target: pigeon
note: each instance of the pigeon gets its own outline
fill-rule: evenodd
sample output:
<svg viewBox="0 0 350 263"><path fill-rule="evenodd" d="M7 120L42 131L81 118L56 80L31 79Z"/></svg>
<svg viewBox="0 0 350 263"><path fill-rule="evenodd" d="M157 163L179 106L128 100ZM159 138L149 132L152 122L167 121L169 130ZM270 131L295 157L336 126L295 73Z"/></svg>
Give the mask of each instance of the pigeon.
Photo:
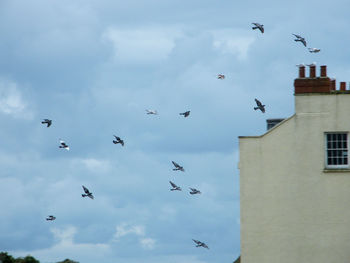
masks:
<svg viewBox="0 0 350 263"><path fill-rule="evenodd" d="M305 65L310 67L311 66L316 66L316 62L314 62L310 64L307 64Z"/></svg>
<svg viewBox="0 0 350 263"><path fill-rule="evenodd" d="M254 110L260 109L262 113L265 113L265 105L262 105L262 104L259 100L255 99L255 101L258 107L254 107Z"/></svg>
<svg viewBox="0 0 350 263"><path fill-rule="evenodd" d="M209 247L204 243L200 241L193 239L192 240L196 243L196 247L203 247L209 249Z"/></svg>
<svg viewBox="0 0 350 263"><path fill-rule="evenodd" d="M50 127L52 123L52 120L46 119L45 119L40 123L45 124L47 124L47 127Z"/></svg>
<svg viewBox="0 0 350 263"><path fill-rule="evenodd" d="M191 190L190 193L192 195L197 194L201 194L201 191L198 190L194 188L188 188Z"/></svg>
<svg viewBox="0 0 350 263"><path fill-rule="evenodd" d="M158 114L156 110L150 110L146 109L147 114L151 114L156 115Z"/></svg>
<svg viewBox="0 0 350 263"><path fill-rule="evenodd" d="M48 221L52 221L56 219L56 217L52 215L50 215L45 219Z"/></svg>
<svg viewBox="0 0 350 263"><path fill-rule="evenodd" d="M264 33L264 25L257 23L251 23L255 26L251 28L254 29L252 30L258 29L262 32L260 33Z"/></svg>
<svg viewBox="0 0 350 263"><path fill-rule="evenodd" d="M187 112L179 113L179 115L183 115L184 117L188 117L190 115L190 111L185 111Z"/></svg>
<svg viewBox="0 0 350 263"><path fill-rule="evenodd" d="M317 53L321 51L321 49L317 48L308 48L309 52L312 53Z"/></svg>
<svg viewBox="0 0 350 263"><path fill-rule="evenodd" d="M174 183L170 181L169 182L173 188L169 190L174 191L176 190L181 191L182 190L181 187L178 186Z"/></svg>
<svg viewBox="0 0 350 263"><path fill-rule="evenodd" d="M296 65L298 67L305 67L305 64L303 63Z"/></svg>
<svg viewBox="0 0 350 263"><path fill-rule="evenodd" d="M225 79L225 75L223 74L219 74L218 73L217 78L222 80Z"/></svg>
<svg viewBox="0 0 350 263"><path fill-rule="evenodd" d="M124 141L119 137L114 135L114 136L116 140L113 140L113 143L116 144L120 143L123 147L124 145Z"/></svg>
<svg viewBox="0 0 350 263"><path fill-rule="evenodd" d="M82 186L85 193L86 194L82 194L82 197L88 197L92 199L94 199L94 197L92 193L84 186Z"/></svg>
<svg viewBox="0 0 350 263"><path fill-rule="evenodd" d="M65 149L69 151L69 147L64 141L60 139L60 144L59 148L61 148Z"/></svg>
<svg viewBox="0 0 350 263"><path fill-rule="evenodd" d="M172 162L175 167L175 168L172 169L175 171L179 170L183 172L185 171L183 167L176 163L177 162L172 161Z"/></svg>
<svg viewBox="0 0 350 263"><path fill-rule="evenodd" d="M303 43L304 47L305 46L306 48L307 44L305 40L305 38L303 38L303 37L299 35L293 34L293 35L297 38L293 40L297 42L298 42L298 41L302 43Z"/></svg>

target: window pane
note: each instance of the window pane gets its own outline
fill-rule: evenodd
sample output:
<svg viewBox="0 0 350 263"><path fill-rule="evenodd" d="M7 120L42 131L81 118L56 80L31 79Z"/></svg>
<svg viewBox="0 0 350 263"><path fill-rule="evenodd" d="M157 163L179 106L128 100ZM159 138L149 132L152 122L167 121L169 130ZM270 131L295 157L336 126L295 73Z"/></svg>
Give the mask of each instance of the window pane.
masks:
<svg viewBox="0 0 350 263"><path fill-rule="evenodd" d="M342 134L336 134L337 136L337 141L340 141L342 137Z"/></svg>
<svg viewBox="0 0 350 263"><path fill-rule="evenodd" d="M342 143L340 139L338 142L337 140L337 148L342 148Z"/></svg>
<svg viewBox="0 0 350 263"><path fill-rule="evenodd" d="M335 149L336 147L336 141L332 141L332 148Z"/></svg>

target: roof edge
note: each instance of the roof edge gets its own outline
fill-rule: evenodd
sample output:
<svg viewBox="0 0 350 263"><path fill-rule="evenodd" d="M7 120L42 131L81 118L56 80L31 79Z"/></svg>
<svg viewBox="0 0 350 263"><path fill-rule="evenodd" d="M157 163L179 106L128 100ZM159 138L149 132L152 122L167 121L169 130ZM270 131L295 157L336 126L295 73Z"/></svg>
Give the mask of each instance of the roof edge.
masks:
<svg viewBox="0 0 350 263"><path fill-rule="evenodd" d="M297 114L293 114L293 115L289 117L284 119L284 120L277 124L273 127L271 128L261 135L249 136L238 136L239 139L248 138L260 138L264 136L273 131L273 130L281 125L286 122L293 118Z"/></svg>

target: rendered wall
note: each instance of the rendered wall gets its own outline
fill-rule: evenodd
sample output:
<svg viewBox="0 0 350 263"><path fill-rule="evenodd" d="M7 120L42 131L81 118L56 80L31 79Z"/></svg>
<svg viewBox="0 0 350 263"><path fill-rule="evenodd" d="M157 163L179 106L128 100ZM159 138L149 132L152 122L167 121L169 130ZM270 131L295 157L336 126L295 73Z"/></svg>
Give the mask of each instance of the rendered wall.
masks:
<svg viewBox="0 0 350 263"><path fill-rule="evenodd" d="M325 163L324 132L341 131L350 131L350 94L314 94L299 94L295 96L295 104L296 114L291 117L261 136L253 137L240 137L240 164L241 240L241 257L242 263L287 263L304 262L313 263L328 262L346 263L350 262L350 171L343 171L339 172L325 170Z"/></svg>

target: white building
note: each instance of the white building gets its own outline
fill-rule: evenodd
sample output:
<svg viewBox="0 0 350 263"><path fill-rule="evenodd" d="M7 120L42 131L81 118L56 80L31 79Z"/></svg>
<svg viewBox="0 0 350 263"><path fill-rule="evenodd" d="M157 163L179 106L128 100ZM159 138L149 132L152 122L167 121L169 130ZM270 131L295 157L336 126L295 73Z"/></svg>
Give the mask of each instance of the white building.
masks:
<svg viewBox="0 0 350 263"><path fill-rule="evenodd" d="M340 90L336 90L336 81L327 77L326 66L321 66L321 76L316 78L316 66L310 66L310 76L305 78L305 66L299 68L299 77L294 81L295 95L295 114L279 123L260 136L239 136L240 161L241 245L241 263L294 263L298 262L317 263L327 262L342 263L350 263L350 170L348 153L349 149L350 113L350 91L346 89L345 82L341 82Z"/></svg>

